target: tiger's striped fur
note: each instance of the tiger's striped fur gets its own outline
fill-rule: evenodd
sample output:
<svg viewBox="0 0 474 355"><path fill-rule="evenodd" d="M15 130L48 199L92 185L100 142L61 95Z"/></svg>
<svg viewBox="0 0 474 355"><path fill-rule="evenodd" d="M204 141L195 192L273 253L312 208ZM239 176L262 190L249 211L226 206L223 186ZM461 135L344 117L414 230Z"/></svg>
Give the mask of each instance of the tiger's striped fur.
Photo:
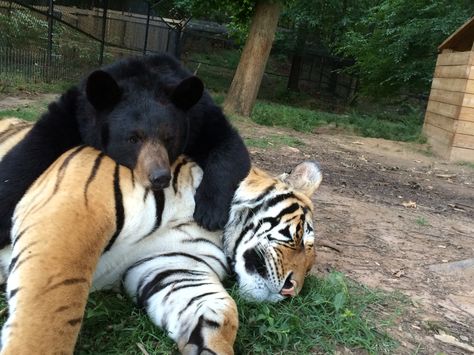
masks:
<svg viewBox="0 0 474 355"><path fill-rule="evenodd" d="M243 180L235 194L229 222L224 232L210 232L198 226L193 220L194 194L202 178L202 169L182 156L172 167L172 184L163 191L154 193L135 182L133 171L118 165L103 154L91 148L80 146L64 154L37 180L17 206L12 233L13 245L12 258L3 250L4 261L11 261L7 289L10 313L2 334L2 354L72 353L79 329L90 286L95 290L118 286L122 282L128 294L145 309L154 323L168 331L184 354L203 353L232 354L238 321L236 305L220 283L230 269L235 270L242 295L250 299L276 301L300 292L306 271L314 264L314 240L311 196L321 181L319 169L311 162L302 163L290 174L275 178L256 168Z"/></svg>
<svg viewBox="0 0 474 355"><path fill-rule="evenodd" d="M16 118L6 118L4 119L0 119L0 161L8 151L16 145L19 141L23 139L30 129L32 124Z"/></svg>

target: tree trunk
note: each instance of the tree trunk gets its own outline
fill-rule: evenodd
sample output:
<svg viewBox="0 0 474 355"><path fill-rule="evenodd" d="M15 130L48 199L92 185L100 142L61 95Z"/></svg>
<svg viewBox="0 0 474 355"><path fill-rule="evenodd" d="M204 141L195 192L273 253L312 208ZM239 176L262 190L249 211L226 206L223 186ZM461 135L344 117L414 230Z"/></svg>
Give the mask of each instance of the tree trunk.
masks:
<svg viewBox="0 0 474 355"><path fill-rule="evenodd" d="M280 3L267 0L263 0L257 2L251 25L250 31L245 45L235 74L229 90L224 101L224 111L229 114L237 114L245 116L250 116L255 102L275 35L276 30L281 7Z"/></svg>
<svg viewBox="0 0 474 355"><path fill-rule="evenodd" d="M299 91L299 81L300 75L303 65L303 56L306 42L307 34L307 28L306 24L302 24L298 26L297 33L297 37L294 50L293 52L292 61L288 82L287 87L290 90L295 91Z"/></svg>

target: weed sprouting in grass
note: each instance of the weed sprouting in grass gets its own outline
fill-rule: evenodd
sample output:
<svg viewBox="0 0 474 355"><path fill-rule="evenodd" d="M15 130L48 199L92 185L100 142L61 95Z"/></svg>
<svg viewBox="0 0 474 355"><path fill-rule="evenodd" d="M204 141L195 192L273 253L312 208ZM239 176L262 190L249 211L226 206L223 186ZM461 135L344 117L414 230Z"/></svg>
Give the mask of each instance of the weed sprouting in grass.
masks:
<svg viewBox="0 0 474 355"><path fill-rule="evenodd" d="M429 226L429 222L423 217L418 217L415 222L420 226Z"/></svg>
<svg viewBox="0 0 474 355"><path fill-rule="evenodd" d="M231 287L229 291L236 301L239 309L240 324L235 346L236 354L311 354L317 352L333 353L338 345L375 354L388 353L398 345L386 332L387 328L393 325L395 318L399 317L406 302L405 298L399 294L382 292L362 286L346 278L342 273L333 272L324 278L308 276L300 296L277 303L253 303L245 301L238 295L236 287ZM174 354L178 352L177 346L167 337L165 333L152 324L145 312L138 309L135 304L126 297L116 292L94 292L89 299L82 329L76 348L76 354L142 354L137 344L141 344L151 354ZM0 307L6 307L4 298L0 298ZM0 317L1 324L6 320L6 314Z"/></svg>

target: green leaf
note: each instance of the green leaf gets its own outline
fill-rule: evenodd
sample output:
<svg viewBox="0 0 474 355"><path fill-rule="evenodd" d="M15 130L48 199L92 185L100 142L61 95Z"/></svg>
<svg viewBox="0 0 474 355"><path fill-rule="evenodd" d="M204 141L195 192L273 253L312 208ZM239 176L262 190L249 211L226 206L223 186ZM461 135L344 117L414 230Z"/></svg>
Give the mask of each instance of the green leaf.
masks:
<svg viewBox="0 0 474 355"><path fill-rule="evenodd" d="M339 292L334 298L333 304L336 311L339 311L344 305L346 301L346 296L344 292Z"/></svg>

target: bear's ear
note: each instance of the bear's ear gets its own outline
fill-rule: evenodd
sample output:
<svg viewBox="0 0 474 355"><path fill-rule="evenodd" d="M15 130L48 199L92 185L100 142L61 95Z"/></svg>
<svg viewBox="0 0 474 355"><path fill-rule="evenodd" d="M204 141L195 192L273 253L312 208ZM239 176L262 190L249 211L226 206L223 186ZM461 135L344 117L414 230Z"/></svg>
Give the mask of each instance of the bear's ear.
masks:
<svg viewBox="0 0 474 355"><path fill-rule="evenodd" d="M86 86L86 94L89 101L96 110L100 110L109 109L118 103L121 97L121 91L116 81L113 79L111 75L106 72L101 70L98 70L91 73L87 79Z"/></svg>
<svg viewBox="0 0 474 355"><path fill-rule="evenodd" d="M204 86L201 80L195 76L190 77L182 81L176 86L171 94L171 101L178 107L184 110L188 110L198 102L202 96L204 90Z"/></svg>

